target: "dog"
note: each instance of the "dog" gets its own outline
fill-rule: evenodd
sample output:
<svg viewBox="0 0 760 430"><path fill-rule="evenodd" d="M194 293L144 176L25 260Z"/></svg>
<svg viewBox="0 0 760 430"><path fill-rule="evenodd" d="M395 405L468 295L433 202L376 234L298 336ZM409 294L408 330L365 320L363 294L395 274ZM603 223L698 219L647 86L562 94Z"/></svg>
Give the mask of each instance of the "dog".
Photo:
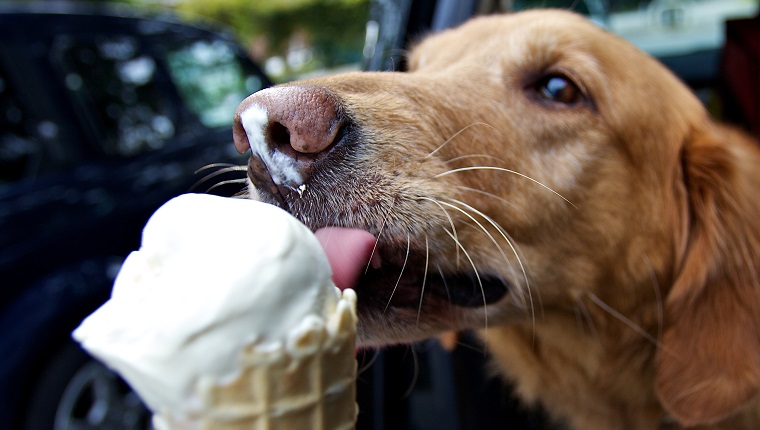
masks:
<svg viewBox="0 0 760 430"><path fill-rule="evenodd" d="M326 228L345 257L354 257L346 285L355 288L359 299L359 342L366 347L409 342L450 330L479 330L499 370L527 403L541 403L556 421L571 429L760 429L760 273L760 148L744 133L715 122L692 92L653 58L576 14L557 10L537 10L479 18L422 40L409 54L407 72L358 72L286 84L253 94L241 103L234 117L233 136L239 152L252 151L248 165L249 197L282 206L316 232Z"/></svg>

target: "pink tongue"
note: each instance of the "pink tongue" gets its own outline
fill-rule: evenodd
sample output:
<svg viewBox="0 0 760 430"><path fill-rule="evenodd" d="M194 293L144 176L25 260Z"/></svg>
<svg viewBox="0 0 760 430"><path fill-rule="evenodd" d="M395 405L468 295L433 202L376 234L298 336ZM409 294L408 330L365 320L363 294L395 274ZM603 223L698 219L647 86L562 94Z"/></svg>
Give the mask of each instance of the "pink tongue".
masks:
<svg viewBox="0 0 760 430"><path fill-rule="evenodd" d="M373 235L363 230L334 227L321 228L315 233L329 260L333 273L333 282L342 290L355 287L360 277L365 272L372 259L372 266L378 268L380 263L379 255L373 254L376 240Z"/></svg>

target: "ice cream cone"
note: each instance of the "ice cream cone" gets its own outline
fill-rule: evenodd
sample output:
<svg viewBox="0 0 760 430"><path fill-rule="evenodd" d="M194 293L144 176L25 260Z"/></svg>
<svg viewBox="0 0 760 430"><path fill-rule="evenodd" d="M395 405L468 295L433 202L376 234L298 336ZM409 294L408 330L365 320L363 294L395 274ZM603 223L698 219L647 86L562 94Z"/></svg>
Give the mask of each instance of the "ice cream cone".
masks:
<svg viewBox="0 0 760 430"><path fill-rule="evenodd" d="M153 411L155 427L160 430L213 430L246 429L339 430L353 428L357 413L355 383L356 296L353 290L340 291L332 280L330 263L317 237L304 224L280 208L260 202L189 193L167 202L153 214L143 230L140 249L131 253L122 266L115 281L112 297L89 317L72 334L87 350L121 374ZM245 225L221 220L244 220Z"/></svg>
<svg viewBox="0 0 760 430"><path fill-rule="evenodd" d="M356 362L355 357L356 319L356 296L353 290L346 290L333 315L296 330L289 336L286 343L274 348L261 349L253 345L241 352L241 373L234 381L221 384L210 379L200 381L195 390L202 406L198 413L188 417L179 417L166 413L157 414L153 421L158 430L269 430L282 429L305 430L349 430L354 428L358 408L355 401Z"/></svg>

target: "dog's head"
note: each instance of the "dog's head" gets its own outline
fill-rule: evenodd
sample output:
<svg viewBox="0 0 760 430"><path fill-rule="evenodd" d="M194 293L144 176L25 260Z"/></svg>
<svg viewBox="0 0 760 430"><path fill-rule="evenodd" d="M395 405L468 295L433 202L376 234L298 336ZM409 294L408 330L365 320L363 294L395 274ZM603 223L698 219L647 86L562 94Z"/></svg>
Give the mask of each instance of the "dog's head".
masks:
<svg viewBox="0 0 760 430"><path fill-rule="evenodd" d="M252 197L283 206L311 228L344 227L368 231L376 238L375 257L358 283L361 341L367 345L416 340L446 329L478 328L535 318L537 313L575 312L579 300L590 295L644 327L657 329L658 297L666 297L664 331L657 371L660 396L676 416L687 422L705 422L724 416L753 394L760 383L759 311L754 266L759 229L747 226L760 212L760 207L747 197L760 186L757 177L744 178L736 161L748 164L759 160L747 145L727 146L730 133L712 123L696 97L655 60L578 16L558 11L534 12L483 18L423 40L411 53L407 73L356 73L295 83L258 92L244 101L236 112L234 134L239 151L253 149L249 164ZM745 365L727 374L721 366L734 366L736 354ZM715 403L716 392L731 387L722 404ZM723 348L717 360L713 350Z"/></svg>

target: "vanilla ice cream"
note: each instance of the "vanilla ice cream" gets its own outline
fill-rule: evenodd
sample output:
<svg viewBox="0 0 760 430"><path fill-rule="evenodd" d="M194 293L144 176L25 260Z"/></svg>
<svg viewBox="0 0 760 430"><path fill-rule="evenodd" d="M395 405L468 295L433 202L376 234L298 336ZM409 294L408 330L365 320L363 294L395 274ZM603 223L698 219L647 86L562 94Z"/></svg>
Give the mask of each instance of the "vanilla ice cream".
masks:
<svg viewBox="0 0 760 430"><path fill-rule="evenodd" d="M282 349L294 333L304 332L317 325L325 325L324 316L332 314L341 300L341 292L334 286L328 261L314 234L289 214L274 206L254 201L188 193L173 199L156 211L144 228L141 248L128 256L116 279L111 299L85 320L72 334L85 349L121 374L155 412L170 411L182 413L201 408L194 393L202 379L221 384L236 378L240 372L240 351L253 344L259 351Z"/></svg>

